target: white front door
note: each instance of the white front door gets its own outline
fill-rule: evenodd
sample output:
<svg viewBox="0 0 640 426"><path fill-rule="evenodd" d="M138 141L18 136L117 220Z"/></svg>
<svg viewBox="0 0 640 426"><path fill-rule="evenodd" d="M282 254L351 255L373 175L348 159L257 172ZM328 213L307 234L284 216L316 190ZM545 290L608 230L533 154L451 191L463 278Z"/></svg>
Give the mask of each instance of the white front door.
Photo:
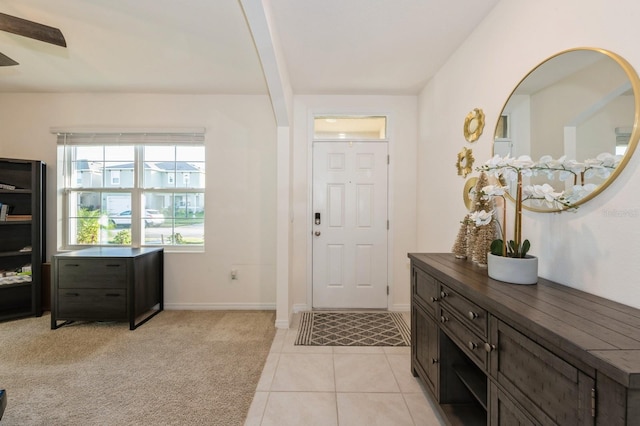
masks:
<svg viewBox="0 0 640 426"><path fill-rule="evenodd" d="M387 309L387 187L388 167L387 142L313 142L313 188L312 233L313 245L312 286L313 290L312 301L313 308L352 308Z"/></svg>

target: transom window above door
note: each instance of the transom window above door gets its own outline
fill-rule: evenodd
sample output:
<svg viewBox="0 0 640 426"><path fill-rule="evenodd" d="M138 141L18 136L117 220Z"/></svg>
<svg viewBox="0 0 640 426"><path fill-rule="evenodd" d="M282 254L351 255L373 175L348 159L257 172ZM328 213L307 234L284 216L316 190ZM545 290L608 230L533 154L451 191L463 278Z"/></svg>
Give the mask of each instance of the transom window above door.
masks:
<svg viewBox="0 0 640 426"><path fill-rule="evenodd" d="M387 117L383 116L337 116L324 115L314 117L314 131L313 140L387 140Z"/></svg>

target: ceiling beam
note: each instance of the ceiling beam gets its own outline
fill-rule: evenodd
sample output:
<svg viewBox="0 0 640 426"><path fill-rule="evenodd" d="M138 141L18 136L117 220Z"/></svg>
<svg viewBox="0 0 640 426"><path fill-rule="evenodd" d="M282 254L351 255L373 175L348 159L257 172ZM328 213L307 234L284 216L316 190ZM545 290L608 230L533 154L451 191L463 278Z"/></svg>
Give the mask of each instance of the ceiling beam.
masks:
<svg viewBox="0 0 640 426"><path fill-rule="evenodd" d="M273 29L263 0L239 0L244 12L261 63L271 100L272 106L278 127L289 126L291 121L292 92L285 63L278 44L277 34Z"/></svg>

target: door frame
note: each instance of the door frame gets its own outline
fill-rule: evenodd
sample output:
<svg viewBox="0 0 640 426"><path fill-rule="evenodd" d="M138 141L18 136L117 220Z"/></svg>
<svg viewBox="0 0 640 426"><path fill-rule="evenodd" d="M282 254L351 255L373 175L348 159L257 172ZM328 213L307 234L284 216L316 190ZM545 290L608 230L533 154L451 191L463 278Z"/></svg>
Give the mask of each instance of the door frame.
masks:
<svg viewBox="0 0 640 426"><path fill-rule="evenodd" d="M392 202L393 198L393 171L394 167L393 152L390 138L391 130L391 116L387 113L368 112L364 113L344 112L321 112L317 111L309 113L308 117L307 138L307 202L305 224L307 255L306 282L306 307L302 310L312 310L313 302L313 225L312 221L313 205L313 141L314 117L326 115L350 117L373 115L386 117L387 130L386 134L387 138L374 141L358 139L321 139L317 141L330 142L387 142L387 154L391 159L388 165L387 174L387 215L390 225L387 231L387 284L389 289L387 297L387 311L393 304L393 298L394 284L392 280L393 274L393 243L394 227Z"/></svg>

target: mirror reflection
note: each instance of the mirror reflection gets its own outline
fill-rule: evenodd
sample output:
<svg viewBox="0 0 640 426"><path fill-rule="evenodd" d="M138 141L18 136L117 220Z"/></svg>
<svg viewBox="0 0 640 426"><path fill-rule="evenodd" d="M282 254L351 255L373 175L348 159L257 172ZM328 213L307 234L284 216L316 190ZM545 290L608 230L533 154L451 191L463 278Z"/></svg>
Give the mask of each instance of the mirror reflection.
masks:
<svg viewBox="0 0 640 426"><path fill-rule="evenodd" d="M599 49L574 49L555 55L538 66L527 75L514 90L505 105L498 119L494 139L494 155L517 157L528 154L534 162L539 162L541 158L559 160L553 162L559 169L572 168L569 172L562 170L558 173L540 173L528 178L527 185L541 185L548 182L557 191L573 191L575 185L580 185L580 204L597 195L617 176L634 150L638 137L634 130L638 115L638 75L624 59L613 53ZM528 208L539 211L557 211L557 209L543 204L528 204ZM598 161L606 157L606 165Z"/></svg>

